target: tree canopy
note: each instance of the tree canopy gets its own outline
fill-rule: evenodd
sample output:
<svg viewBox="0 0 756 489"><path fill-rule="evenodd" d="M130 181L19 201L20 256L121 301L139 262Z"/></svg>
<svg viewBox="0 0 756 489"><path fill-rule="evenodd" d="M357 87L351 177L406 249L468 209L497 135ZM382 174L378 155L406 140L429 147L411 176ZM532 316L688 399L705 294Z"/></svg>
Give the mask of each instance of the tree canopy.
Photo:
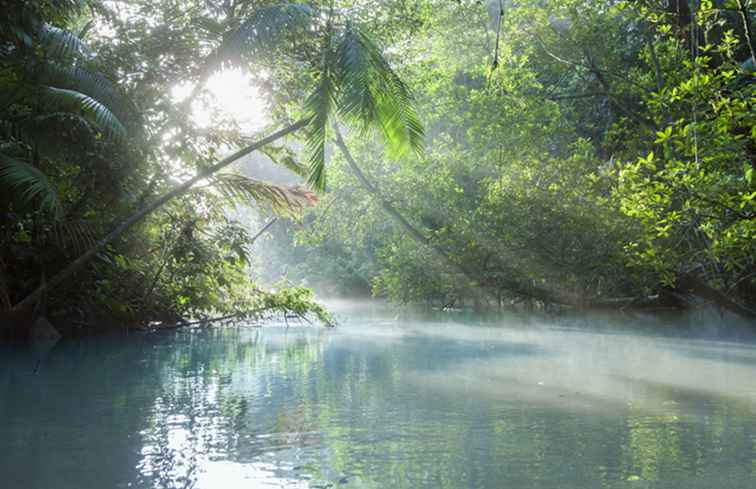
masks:
<svg viewBox="0 0 756 489"><path fill-rule="evenodd" d="M276 310L328 319L305 284L330 292L365 291L403 302L533 303L592 306L646 302L667 306L706 300L747 316L756 311L756 217L753 2L749 0L476 1L428 0L289 2L258 0L186 1L49 0L31 3L3 0L0 37L0 309L18 314L47 314L66 324L96 324L101 317L132 326L216 316L253 316ZM231 70L240 70L260 95L264 124L251 129L218 109L209 81ZM247 169L265 158L290 175L286 184L266 182ZM208 124L197 120L198 109L212 115ZM272 227L264 226L274 214L284 219Z"/></svg>

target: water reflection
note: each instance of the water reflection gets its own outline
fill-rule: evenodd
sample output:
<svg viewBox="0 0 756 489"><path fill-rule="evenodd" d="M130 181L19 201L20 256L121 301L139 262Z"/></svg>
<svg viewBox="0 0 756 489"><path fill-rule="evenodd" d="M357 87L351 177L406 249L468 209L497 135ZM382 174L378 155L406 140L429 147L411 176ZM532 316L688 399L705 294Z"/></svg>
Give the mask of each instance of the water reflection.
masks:
<svg viewBox="0 0 756 489"><path fill-rule="evenodd" d="M62 344L44 356L35 374L36 353L11 350L0 352L0 474L6 488L98 488L107 487L225 489L260 487L303 488L592 488L750 488L756 486L756 348L750 343L726 343L634 334L591 318L600 329L569 328L530 316L495 320L469 316L399 316L381 309L348 316L336 331L302 328L229 328Z"/></svg>

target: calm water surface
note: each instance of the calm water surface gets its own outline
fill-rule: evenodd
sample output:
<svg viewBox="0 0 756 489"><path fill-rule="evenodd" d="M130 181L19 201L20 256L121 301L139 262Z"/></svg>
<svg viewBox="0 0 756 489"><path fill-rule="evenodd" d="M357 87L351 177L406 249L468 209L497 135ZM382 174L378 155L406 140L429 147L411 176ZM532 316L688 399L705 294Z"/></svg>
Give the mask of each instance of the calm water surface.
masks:
<svg viewBox="0 0 756 489"><path fill-rule="evenodd" d="M756 346L750 341L731 342L680 338L680 329L668 333L673 321L640 317L600 317L551 320L515 316L493 319L460 314L409 314L378 307L361 307L342 312L340 327L334 330L299 327L233 327L60 343L50 350L0 350L0 488L13 489L193 488L197 489L280 488L680 488L756 488ZM717 317L686 319L687 328L711 328ZM663 337L641 332L660 328L668 332Z"/></svg>

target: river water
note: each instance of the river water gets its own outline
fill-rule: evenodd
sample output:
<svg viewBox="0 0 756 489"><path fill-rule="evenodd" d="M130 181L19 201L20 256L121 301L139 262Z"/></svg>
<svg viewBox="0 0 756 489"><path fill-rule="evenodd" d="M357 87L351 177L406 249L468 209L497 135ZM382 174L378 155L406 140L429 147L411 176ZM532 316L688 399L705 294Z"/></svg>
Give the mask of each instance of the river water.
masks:
<svg viewBox="0 0 756 489"><path fill-rule="evenodd" d="M692 339L687 333L716 331L717 316L673 318L642 316L575 316L551 319L516 315L485 317L461 313L409 313L378 306L342 307L339 328L238 326L58 343L54 348L0 350L0 488L11 489L193 488L198 489L276 488L607 488L756 488L756 344L751 340Z"/></svg>

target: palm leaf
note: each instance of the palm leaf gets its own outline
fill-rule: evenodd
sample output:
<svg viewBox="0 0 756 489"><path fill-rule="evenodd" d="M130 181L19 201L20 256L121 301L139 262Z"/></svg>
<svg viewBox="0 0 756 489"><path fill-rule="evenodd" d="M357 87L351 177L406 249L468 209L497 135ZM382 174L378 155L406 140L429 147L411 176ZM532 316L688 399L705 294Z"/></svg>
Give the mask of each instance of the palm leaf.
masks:
<svg viewBox="0 0 756 489"><path fill-rule="evenodd" d="M124 98L120 97L113 83L100 73L95 73L77 66L67 66L54 62L42 63L36 71L35 78L39 84L67 90L72 90L88 96L100 102L105 106L122 121L127 120L127 112Z"/></svg>
<svg viewBox="0 0 756 489"><path fill-rule="evenodd" d="M235 44L241 47L255 51L278 48L282 35L292 33L293 29L307 26L313 18L314 10L307 5L294 3L285 3L256 10L228 39L231 44Z"/></svg>
<svg viewBox="0 0 756 489"><path fill-rule="evenodd" d="M308 99L305 108L310 120L307 136L307 148L310 155L310 175L307 182L320 191L325 187L325 146L329 121L334 109L349 122L356 124L363 133L372 128L378 128L391 154L403 157L409 150L420 151L423 145L424 131L414 108L414 100L408 88L387 62L380 50L365 33L352 25L348 24L336 38L335 49L332 40L327 34L323 44L323 59L317 86Z"/></svg>
<svg viewBox="0 0 756 489"><path fill-rule="evenodd" d="M61 215L62 209L57 190L44 173L34 166L28 163L0 153L0 183L4 184L13 189L20 190L20 197L24 200L30 202L39 202L42 208L50 212L57 218Z"/></svg>
<svg viewBox="0 0 756 489"><path fill-rule="evenodd" d="M91 59L93 54L87 45L78 37L67 30L45 24L40 28L39 33L40 44L44 52L50 57L57 59Z"/></svg>
<svg viewBox="0 0 756 489"><path fill-rule="evenodd" d="M42 102L49 110L53 110L76 113L81 115L110 137L119 140L125 137L127 132L123 124L104 104L89 96L74 90L51 87L42 87L41 94Z"/></svg>
<svg viewBox="0 0 756 489"><path fill-rule="evenodd" d="M367 130L372 122L378 118L378 109L374 94L376 88L373 78L374 67L362 39L350 25L345 31L337 48L337 59L339 79L341 86L341 93L339 99L339 113L343 116L350 117L362 125L363 131Z"/></svg>
<svg viewBox="0 0 756 489"><path fill-rule="evenodd" d="M326 185L325 172L325 149L329 122L336 103L336 86L331 71L326 65L320 75L320 79L315 89L306 101L305 110L310 118L310 122L307 128L306 145L309 155L309 171L307 179L307 183L317 190L324 190Z"/></svg>
<svg viewBox="0 0 756 489"><path fill-rule="evenodd" d="M375 126L379 129L390 150L395 154L403 155L409 150L420 151L423 145L424 131L414 108L414 99L406 85L391 67L375 43L362 31L348 23L341 37L337 52L336 62L340 88L338 104L340 113L358 124L363 131Z"/></svg>
<svg viewBox="0 0 756 489"><path fill-rule="evenodd" d="M414 100L408 88L390 66L375 43L361 30L349 23L338 35L329 19L326 25L321 45L321 62L315 72L316 86L305 103L305 112L310 121L307 128L306 147L309 157L308 184L319 191L326 187L325 164L326 143L333 110L359 126L363 133L371 128L378 128L390 151L396 155L404 155L410 149L418 151L423 147L424 132L414 107ZM316 17L312 8L299 4L283 4L258 10L224 41L211 58L203 76L208 77L210 72L243 53L269 51L280 48L281 35L292 32L296 26L308 26Z"/></svg>
<svg viewBox="0 0 756 489"><path fill-rule="evenodd" d="M73 253L80 254L96 244L96 239L91 226L84 221L62 221L54 223L50 228L48 239L60 248L66 250L70 249Z"/></svg>
<svg viewBox="0 0 756 489"><path fill-rule="evenodd" d="M300 177L307 178L309 171L307 166L303 165L296 160L294 151L285 146L277 146L267 145L259 150L262 152L276 164L284 167Z"/></svg>
<svg viewBox="0 0 756 489"><path fill-rule="evenodd" d="M300 187L290 187L273 184L237 174L229 173L221 173L214 176L214 188L230 201L243 204L248 204L250 200L260 203L269 204L277 214L292 217L299 217L303 210L316 204L319 200L314 194Z"/></svg>
<svg viewBox="0 0 756 489"><path fill-rule="evenodd" d="M304 31L310 24L314 16L314 10L307 5L295 3L284 3L277 5L261 8L252 13L238 28L226 35L222 43L211 55L202 75L204 79L228 62L237 63L242 54L251 55L266 54L280 50L284 36L294 34L297 30Z"/></svg>

